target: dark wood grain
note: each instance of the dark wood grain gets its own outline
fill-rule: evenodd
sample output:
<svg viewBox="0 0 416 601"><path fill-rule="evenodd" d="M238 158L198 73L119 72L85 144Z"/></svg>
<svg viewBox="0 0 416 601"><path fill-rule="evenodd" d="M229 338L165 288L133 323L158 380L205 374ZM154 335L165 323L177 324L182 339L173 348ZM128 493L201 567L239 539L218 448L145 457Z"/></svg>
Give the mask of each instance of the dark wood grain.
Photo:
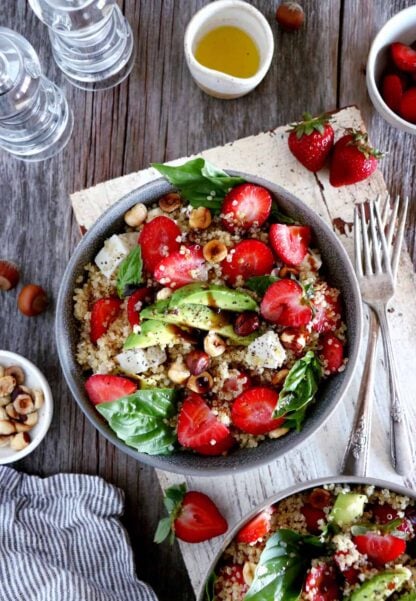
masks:
<svg viewBox="0 0 416 601"><path fill-rule="evenodd" d="M10 27L25 35L39 52L46 74L65 89L75 115L75 126L71 142L60 156L41 164L24 164L4 154L0 154L0 231L3 255L22 265L22 281L42 284L49 292L52 307L45 314L35 319L23 318L16 309L16 292L1 295L0 347L22 353L41 367L50 380L55 400L55 413L51 430L42 445L29 457L15 467L26 472L44 475L72 471L99 475L123 489L126 495L125 524L130 534L137 561L138 574L155 588L161 601L187 601L194 598L177 546L162 545L157 548L152 542L153 532L163 511L159 486L153 470L128 458L104 440L86 420L69 394L59 367L53 333L54 304L62 274L79 236L70 208L68 193L147 166L150 162L172 159L295 120L307 109L315 113L354 103L363 108L374 142L390 152L382 168L392 190L410 194L415 174L415 149L410 136L397 133L377 116L370 105L366 94L364 68L370 41L377 30L390 15L413 2L403 0L362 2L309 0L305 2L306 24L302 31L292 34L281 32L273 20L277 3L266 0L251 2L265 14L275 31L276 53L269 74L255 92L239 100L223 101L208 97L193 82L185 65L182 47L184 30L192 14L206 2L202 0L126 0L123 8L134 30L137 48L137 60L130 78L116 89L95 94L83 92L67 84L53 62L46 29L36 18L24 0L3 3L0 15L0 25ZM412 252L416 259L415 231L416 211L412 210L408 236Z"/></svg>

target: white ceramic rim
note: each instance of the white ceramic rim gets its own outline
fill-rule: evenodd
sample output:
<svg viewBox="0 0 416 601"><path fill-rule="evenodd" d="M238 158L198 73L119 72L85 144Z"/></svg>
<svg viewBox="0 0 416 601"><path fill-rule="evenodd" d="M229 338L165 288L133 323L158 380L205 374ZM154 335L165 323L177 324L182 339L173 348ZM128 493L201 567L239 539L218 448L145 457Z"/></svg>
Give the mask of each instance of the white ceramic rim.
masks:
<svg viewBox="0 0 416 601"><path fill-rule="evenodd" d="M395 15L384 24L374 39L371 45L368 57L366 71L366 80L368 92L371 100L374 106L381 116L392 125L407 133L416 134L416 124L414 125L402 118L388 107L381 95L376 82L374 74L376 58L383 47L379 42L384 38L386 29L389 29L394 23L405 19L408 13L414 13L416 18L416 4L404 9ZM415 34L416 32L416 23L415 25Z"/></svg>
<svg viewBox="0 0 416 601"><path fill-rule="evenodd" d="M35 437L28 446L21 450L13 453L7 457L0 457L0 465L3 465L15 462L25 457L37 448L45 436L51 424L53 413L53 399L51 390L47 380L40 370L30 361L21 355L7 350L0 350L0 363L3 358L13 361L13 364L20 365L25 370L33 375L34 379L37 379L44 394L44 414L39 424L39 428Z"/></svg>
<svg viewBox="0 0 416 601"><path fill-rule="evenodd" d="M223 80L230 83L239 82L246 84L247 86L251 85L255 86L263 79L270 67L274 52L274 42L273 33L267 20L259 10L250 4L242 0L216 0L208 4L203 7L194 14L187 26L184 37L184 49L187 57L192 66L198 69L203 73L211 75L220 75ZM196 60L192 48L191 30L196 20L205 12L209 12L214 5L226 8L240 5L242 9L252 14L263 26L266 33L268 51L258 71L252 76L248 78L242 78L234 76L215 70L206 67Z"/></svg>

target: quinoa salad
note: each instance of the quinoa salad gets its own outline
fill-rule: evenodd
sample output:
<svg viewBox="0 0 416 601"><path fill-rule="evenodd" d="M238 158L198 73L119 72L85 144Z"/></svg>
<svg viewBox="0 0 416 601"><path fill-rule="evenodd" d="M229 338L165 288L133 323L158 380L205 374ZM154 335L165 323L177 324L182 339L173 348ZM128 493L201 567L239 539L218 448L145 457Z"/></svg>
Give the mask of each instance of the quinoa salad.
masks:
<svg viewBox="0 0 416 601"><path fill-rule="evenodd" d="M284 600L315 601L400 601L416 601L416 510L415 501L406 496L370 485L329 484L293 495L265 509L242 527L222 555L206 587L204 601L267 601Z"/></svg>
<svg viewBox="0 0 416 601"><path fill-rule="evenodd" d="M76 357L85 374L87 396L122 441L144 453L161 455L186 450L203 455L223 455L235 448L256 447L262 440L280 438L292 429L301 430L322 380L346 369L346 328L340 291L327 280L312 229L281 212L278 201L266 188L226 174L200 158L179 167L153 165L178 189L148 205L136 204L125 215L125 230L108 237L92 263L87 264L74 292L74 314L80 326Z"/></svg>

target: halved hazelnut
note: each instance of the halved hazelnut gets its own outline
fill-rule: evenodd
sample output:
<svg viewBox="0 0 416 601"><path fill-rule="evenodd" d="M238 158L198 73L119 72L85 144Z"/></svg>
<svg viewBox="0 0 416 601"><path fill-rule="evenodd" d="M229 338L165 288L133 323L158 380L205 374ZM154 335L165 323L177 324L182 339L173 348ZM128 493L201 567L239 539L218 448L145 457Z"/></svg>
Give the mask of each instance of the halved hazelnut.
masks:
<svg viewBox="0 0 416 601"><path fill-rule="evenodd" d="M15 428L15 424L8 420L0 420L0 435L9 435L15 433L16 429Z"/></svg>
<svg viewBox="0 0 416 601"><path fill-rule="evenodd" d="M219 240L214 239L210 241L203 246L203 255L206 261L213 263L219 263L223 261L226 257L228 253L228 250L225 244Z"/></svg>
<svg viewBox="0 0 416 601"><path fill-rule="evenodd" d="M168 376L170 380L174 383L178 384L182 384L189 378L190 372L185 365L181 359L177 359L174 363L172 363L168 370Z"/></svg>
<svg viewBox="0 0 416 601"><path fill-rule="evenodd" d="M203 372L197 376L191 375L187 381L186 386L192 391L198 394L204 394L212 388L213 384L213 378L209 372Z"/></svg>
<svg viewBox="0 0 416 601"><path fill-rule="evenodd" d="M170 213L174 211L180 207L182 203L180 195L177 193L172 192L167 194L163 196L159 199L159 208L165 212Z"/></svg>
<svg viewBox="0 0 416 601"><path fill-rule="evenodd" d="M283 436L289 432L289 428L282 427L271 431L268 434L269 437L273 439L276 439L282 436Z"/></svg>
<svg viewBox="0 0 416 601"><path fill-rule="evenodd" d="M212 221L211 213L209 209L205 207L199 207L192 210L189 217L189 226L193 229L207 229L210 225Z"/></svg>
<svg viewBox="0 0 416 601"><path fill-rule="evenodd" d="M0 420L5 420L9 419L9 417L7 413L5 408L4 407L0 407Z"/></svg>
<svg viewBox="0 0 416 601"><path fill-rule="evenodd" d="M16 365L14 365L6 368L5 373L6 376L11 376L15 378L17 385L19 385L23 384L25 379L25 375L21 367Z"/></svg>
<svg viewBox="0 0 416 601"><path fill-rule="evenodd" d="M243 566L243 578L246 585L251 586L252 583L254 579L255 571L257 566L254 562L246 561Z"/></svg>
<svg viewBox="0 0 416 601"><path fill-rule="evenodd" d="M7 419L18 420L20 420L23 416L17 413L14 407L13 402L10 402L7 406L6 404L5 410L7 415Z"/></svg>
<svg viewBox="0 0 416 601"><path fill-rule="evenodd" d="M0 365L0 377L3 377L5 374L5 370L4 366Z"/></svg>
<svg viewBox="0 0 416 601"><path fill-rule="evenodd" d="M13 435L0 435L0 448L3 447L9 446L10 443Z"/></svg>
<svg viewBox="0 0 416 601"><path fill-rule="evenodd" d="M16 381L14 377L10 375L4 375L4 376L0 378L0 396L6 396L12 393L16 385Z"/></svg>
<svg viewBox="0 0 416 601"><path fill-rule="evenodd" d="M6 395L8 396L0 396L0 407L4 407L5 406L11 402L11 398L10 395Z"/></svg>
<svg viewBox="0 0 416 601"><path fill-rule="evenodd" d="M28 446L30 442L31 442L30 437L27 433L23 433L21 432L12 437L12 439L10 443L10 447L14 450L17 451L21 450Z"/></svg>
<svg viewBox="0 0 416 601"><path fill-rule="evenodd" d="M282 385L290 370L286 369L282 369L278 371L272 376L272 380L271 380L273 385L278 386Z"/></svg>
<svg viewBox="0 0 416 601"><path fill-rule="evenodd" d="M279 271L278 275L282 278L288 277L291 275L298 276L299 274L299 270L293 267L283 266Z"/></svg>
<svg viewBox="0 0 416 601"><path fill-rule="evenodd" d="M43 406L44 402L44 395L42 390L40 389L32 389L32 394L34 402L34 407L37 411L38 410Z"/></svg>
<svg viewBox="0 0 416 601"><path fill-rule="evenodd" d="M39 412L35 411L25 416L26 418L24 422L24 425L28 426L31 428L33 428L38 422L38 413Z"/></svg>
<svg viewBox="0 0 416 601"><path fill-rule="evenodd" d="M24 423L17 421L15 423L14 421L15 428L17 433L24 432L29 432L32 428L34 426L30 426L25 423Z"/></svg>
<svg viewBox="0 0 416 601"><path fill-rule="evenodd" d="M35 406L33 400L31 396L27 394L19 394L13 402L13 406L16 412L21 415L27 415L35 410Z"/></svg>
<svg viewBox="0 0 416 601"><path fill-rule="evenodd" d="M225 352L226 348L226 344L224 340L218 335L214 332L210 332L205 336L203 346L204 344L204 349L207 354L212 357L216 357L221 355Z"/></svg>
<svg viewBox="0 0 416 601"><path fill-rule="evenodd" d="M135 205L125 213L124 218L125 221L129 226L134 228L140 226L145 220L147 216L148 211L146 206L142 203L138 203Z"/></svg>

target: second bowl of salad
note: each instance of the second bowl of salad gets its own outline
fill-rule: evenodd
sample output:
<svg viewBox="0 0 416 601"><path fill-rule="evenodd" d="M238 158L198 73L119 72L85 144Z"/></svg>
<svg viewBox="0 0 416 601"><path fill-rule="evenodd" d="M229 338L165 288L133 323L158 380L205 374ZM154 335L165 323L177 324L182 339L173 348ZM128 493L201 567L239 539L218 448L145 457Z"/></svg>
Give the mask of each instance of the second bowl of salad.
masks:
<svg viewBox="0 0 416 601"><path fill-rule="evenodd" d="M356 366L362 327L361 301L353 268L340 242L319 216L298 199L276 185L251 175L225 172L198 158L178 167L155 165L164 177L132 192L104 214L78 245L64 276L57 307L57 342L64 373L74 395L89 419L108 439L129 454L156 467L186 474L226 473L249 469L275 459L303 441L321 426L344 395Z"/></svg>

